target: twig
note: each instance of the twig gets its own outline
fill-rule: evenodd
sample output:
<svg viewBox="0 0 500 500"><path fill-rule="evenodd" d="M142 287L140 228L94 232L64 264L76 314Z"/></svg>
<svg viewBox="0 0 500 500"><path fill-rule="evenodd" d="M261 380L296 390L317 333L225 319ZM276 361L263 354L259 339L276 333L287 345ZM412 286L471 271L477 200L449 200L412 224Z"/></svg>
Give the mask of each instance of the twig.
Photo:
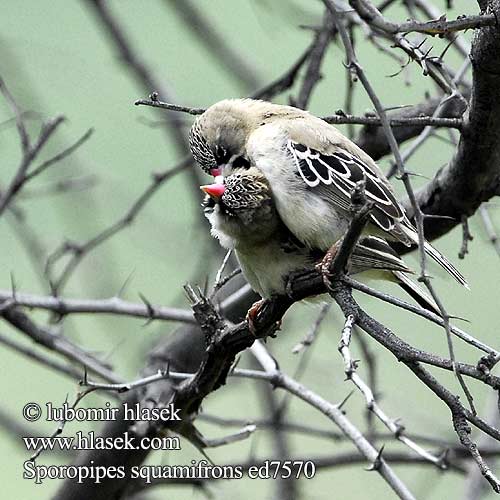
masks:
<svg viewBox="0 0 500 500"><path fill-rule="evenodd" d="M456 48L462 57L467 57L470 51L470 45L460 33L457 37L456 33L450 32L444 34L445 37L452 42L453 46ZM426 0L413 0L413 2L417 8L421 10L428 18L435 19L439 18L441 14L439 10L435 5L430 2Z"/></svg>
<svg viewBox="0 0 500 500"><path fill-rule="evenodd" d="M476 446L469 436L471 429L466 421L470 422L494 438L500 441L500 432L488 424L464 407L454 395L443 386L425 369L421 365L417 356L409 355L406 350L409 346L398 338L388 329L362 311L353 299L350 290L343 288L338 281L330 291L346 316L354 314L358 325L366 332L385 347L411 370L432 391L448 406L452 415L453 424L462 444L468 448L471 455L477 463L482 473L496 491L499 491L500 483L487 467L478 451Z"/></svg>
<svg viewBox="0 0 500 500"><path fill-rule="evenodd" d="M211 438L209 439L205 437L204 440L205 447L209 448L213 448L223 446L244 440L249 438L256 430L256 426L252 424L248 424L238 432L218 438Z"/></svg>
<svg viewBox="0 0 500 500"><path fill-rule="evenodd" d="M462 119L458 118L443 118L423 115L419 116L404 118L389 118L389 122L390 126L400 127L413 126L430 126L461 129L462 125ZM382 122L380 118L375 116L355 116L342 113L340 114L322 117L327 123L336 124L356 124L365 125L382 126Z"/></svg>
<svg viewBox="0 0 500 500"><path fill-rule="evenodd" d="M420 274L419 281L424 283L438 307L444 320L444 328L446 332L448 347L453 366L456 366L449 322L449 317L434 289L426 272L426 256L424 248L425 243L423 226L424 220L424 215L416 200L409 176L404 167L404 163L385 111L377 95L366 76L356 57L342 18L337 18L337 25L346 53L349 68L354 72L361 82L381 119L383 128L395 159L398 172L404 185L414 212L418 237L418 243L420 258ZM369 14L365 11L359 12L368 5L371 16L374 8L369 0L351 0L351 5L353 5L361 16ZM467 398L472 411L475 412L472 396L458 370L454 369L455 375ZM330 0L323 0L334 16L338 14Z"/></svg>
<svg viewBox="0 0 500 500"><path fill-rule="evenodd" d="M139 99L134 102L134 105L138 106L142 105L164 109L177 112L186 113L192 115L199 115L205 112L205 108L196 108L184 106L163 102L157 99Z"/></svg>
<svg viewBox="0 0 500 500"><path fill-rule="evenodd" d="M94 131L91 127L87 132L73 144L64 150L57 154L51 158L43 162L42 164L35 168L25 176L25 182L30 180L39 175L56 163L71 155L75 151L90 138Z"/></svg>
<svg viewBox="0 0 500 500"><path fill-rule="evenodd" d="M362 352L363 359L366 364L368 375L368 384L372 391L375 398L379 397L378 389L377 370L377 358L374 352L370 348L364 335L359 328L354 325L353 332ZM367 431L366 433L369 439L373 440L377 436L376 432L374 419L374 415L368 407L365 413L367 425Z"/></svg>
<svg viewBox="0 0 500 500"><path fill-rule="evenodd" d="M68 339L63 336L53 333L46 327L39 326L30 319L26 314L11 307L8 307L0 311L0 315L14 327L25 334L35 342L77 364L85 367L105 380L117 383L121 383L120 379L109 367L99 360L76 345Z"/></svg>
<svg viewBox="0 0 500 500"><path fill-rule="evenodd" d="M296 344L292 351L294 354L298 354L308 347L314 342L316 338L322 323L326 317L328 312L331 307L331 301L322 305L321 309L316 319L310 329L306 335L303 340Z"/></svg>
<svg viewBox="0 0 500 500"><path fill-rule="evenodd" d="M402 127L411 126L425 126L430 125L438 127L456 128L459 129L463 126L461 118L444 118L428 116L416 116L407 118L394 118L389 120L391 126L398 126ZM338 114L322 117L327 123L336 124L348 124L371 125L383 126L381 120L378 116L359 116L349 115L339 111ZM152 100L140 99L134 102L137 105L145 105L195 115L203 114L207 109L187 107L160 101Z"/></svg>
<svg viewBox="0 0 500 500"><path fill-rule="evenodd" d="M27 149L23 150L23 155L19 166L16 173L0 199L0 217L13 199L21 189L27 180L27 173L30 166L37 156L40 151L59 126L65 119L62 115L49 121L43 125L36 141L33 145L28 143Z"/></svg>
<svg viewBox="0 0 500 500"><path fill-rule="evenodd" d="M500 240L496 231L493 224L486 205L482 204L479 209L479 210L484 227L489 239L489 240L495 249L500 258Z"/></svg>
<svg viewBox="0 0 500 500"><path fill-rule="evenodd" d="M123 300L118 297L113 297L105 299L73 299L61 297L33 295L18 292L14 293L0 290L0 304L5 301L9 301L11 306L20 306L51 311L61 316L72 314L109 314L142 318L153 320L179 321L184 322L193 323L194 319L191 311L187 310L168 307L158 305L133 303Z"/></svg>
<svg viewBox="0 0 500 500"><path fill-rule="evenodd" d="M417 306L408 303L398 298L383 293L355 280L348 276L345 276L341 279L352 288L377 298L381 300L411 312L441 326L445 326L443 318L432 312ZM496 359L500 359L500 352L476 338L472 336L455 326L450 324L450 329L452 333L465 342L484 352L492 356Z"/></svg>
<svg viewBox="0 0 500 500"><path fill-rule="evenodd" d="M89 388L88 392L99 390L121 393L127 392L150 384L162 380L164 380L170 377L169 370L159 370L156 374L129 382L115 383L104 383L91 381L87 378L86 371L84 378L80 382L80 386Z"/></svg>
<svg viewBox="0 0 500 500"><path fill-rule="evenodd" d="M220 288L221 287L222 275L225 269L232 254L232 249L229 249L224 257L220 266L217 272L210 296L210 300L211 298L212 300L216 293Z"/></svg>
<svg viewBox="0 0 500 500"><path fill-rule="evenodd" d="M395 438L407 446L413 451L425 459L433 463L440 468L446 468L441 458L436 457L425 450L405 435L404 426L398 421L390 419L383 411L376 401L373 392L357 373L357 362L352 358L349 348L355 319L353 315L349 315L346 319L338 348L344 361L345 373L348 380L351 380L364 396L368 410L372 412L390 431L394 433Z"/></svg>
<svg viewBox="0 0 500 500"><path fill-rule="evenodd" d="M48 367L56 372L63 374L73 379L79 379L81 375L79 371L68 365L37 352L37 351L11 339L5 335L0 334L0 343L29 358L38 362L39 363Z"/></svg>
<svg viewBox="0 0 500 500"><path fill-rule="evenodd" d="M317 84L321 78L320 70L329 45L332 37L332 32L334 25L331 14L328 10L325 9L323 24L321 28L316 34L314 43L309 55L307 67L303 79L302 84L297 97L294 101L295 106L302 109L306 109L313 91Z"/></svg>
<svg viewBox="0 0 500 500"><path fill-rule="evenodd" d="M361 453L371 464L373 468L384 478L398 496L399 498L408 499L415 498L389 467L381 455L362 435L346 417L343 411L336 405L330 403L311 391L282 372L277 367L273 359L266 353L265 348L253 351L265 369L265 374L270 382L275 386L284 389L306 402L320 411L335 423L341 430L355 445Z"/></svg>
<svg viewBox="0 0 500 500"><path fill-rule="evenodd" d="M458 256L460 259L464 259L465 255L469 253L468 247L469 241L473 241L473 237L470 231L467 217L463 215L462 220L462 244Z"/></svg>
<svg viewBox="0 0 500 500"><path fill-rule="evenodd" d="M0 76L0 91L3 95L15 117L15 121L18 132L20 139L23 155L26 155L30 147L30 142L28 133L24 124L24 117L25 117L19 108L16 101L8 89L3 79Z"/></svg>
<svg viewBox="0 0 500 500"><path fill-rule="evenodd" d="M487 26L495 26L497 23L495 14L485 14L479 15L461 16L455 20L447 21L444 16L439 19L425 22L420 22L412 20L402 23L397 23L387 20L375 7L370 0L350 0L350 4L358 11L362 17L367 18L374 27L392 34L399 33L403 33L416 32L434 35L444 34L456 31L461 31L469 29L476 29Z"/></svg>
<svg viewBox="0 0 500 500"><path fill-rule="evenodd" d="M163 172L153 174L151 183L147 187L138 197L132 205L125 213L122 217L92 238L83 243L69 242L65 242L50 255L47 262L46 271L51 279L54 294L58 294L82 260L93 250L100 245L108 240L117 233L132 224L142 209L165 182L189 167L191 161L191 157L187 157L174 167ZM70 254L70 258L60 273L56 278L53 274L53 268L56 262L67 254Z"/></svg>

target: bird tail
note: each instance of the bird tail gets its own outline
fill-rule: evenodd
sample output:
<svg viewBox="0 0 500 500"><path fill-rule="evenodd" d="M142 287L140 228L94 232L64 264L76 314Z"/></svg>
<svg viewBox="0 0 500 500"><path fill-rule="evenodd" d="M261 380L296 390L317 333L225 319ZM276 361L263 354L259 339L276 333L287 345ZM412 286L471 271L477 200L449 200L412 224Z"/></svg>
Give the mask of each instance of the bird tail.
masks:
<svg viewBox="0 0 500 500"><path fill-rule="evenodd" d="M424 239L424 249L426 254L428 255L444 269L460 284L466 288L470 289L466 279L454 265L440 252L428 242ZM413 243L418 245L418 235L414 229L414 228L403 225L404 233L411 239Z"/></svg>
<svg viewBox="0 0 500 500"><path fill-rule="evenodd" d="M398 271L392 271L393 275L395 276L400 287L418 303L422 307L427 310L436 314L441 317L442 315L440 310L433 298L428 294L416 283L407 276L404 272Z"/></svg>

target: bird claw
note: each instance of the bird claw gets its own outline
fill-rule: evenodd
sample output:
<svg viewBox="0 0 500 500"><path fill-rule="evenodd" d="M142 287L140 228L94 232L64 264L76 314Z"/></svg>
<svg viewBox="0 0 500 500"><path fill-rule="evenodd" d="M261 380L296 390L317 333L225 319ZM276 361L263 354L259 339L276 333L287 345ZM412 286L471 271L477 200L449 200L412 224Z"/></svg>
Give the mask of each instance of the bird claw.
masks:
<svg viewBox="0 0 500 500"><path fill-rule="evenodd" d="M264 299L261 299L253 304L248 311L246 315L246 319L248 326L248 328L251 334L256 337L257 330L255 326L255 320L264 302Z"/></svg>
<svg viewBox="0 0 500 500"><path fill-rule="evenodd" d="M340 245L340 240L331 246L324 256L322 260L316 266L317 271L321 273L324 277L328 276L331 265L335 258L339 249Z"/></svg>
<svg viewBox="0 0 500 500"><path fill-rule="evenodd" d="M257 329L255 325L255 321L262 308L266 301L266 299L261 299L253 304L248 311L246 317L249 332L255 337L257 337ZM281 325L282 323L281 319L277 321L272 330L272 332L281 329ZM274 336L272 333L270 336Z"/></svg>

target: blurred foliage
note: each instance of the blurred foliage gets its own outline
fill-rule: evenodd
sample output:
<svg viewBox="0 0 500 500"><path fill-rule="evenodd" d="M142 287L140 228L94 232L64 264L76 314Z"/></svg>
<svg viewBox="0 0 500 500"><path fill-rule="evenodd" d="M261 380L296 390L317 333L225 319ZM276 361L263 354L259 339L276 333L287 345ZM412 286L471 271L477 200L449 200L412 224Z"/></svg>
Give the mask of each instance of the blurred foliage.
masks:
<svg viewBox="0 0 500 500"><path fill-rule="evenodd" d="M173 166L179 157L161 128L150 124L162 119L162 113L133 106L133 101L153 91L137 85L84 1L50 0L3 1L0 22L0 74L23 109L36 111L46 118L62 113L68 118L42 155L44 159L66 147L93 126L94 136L73 155L41 177L27 190L79 175L95 175L99 182L91 189L46 197L21 198L18 202L46 252L53 251L65 238L82 242L119 218L149 182L151 173ZM129 280L123 297L137 302L140 291L152 302L187 307L181 284L196 277L202 281L217 268L206 240L207 226L200 227L196 197L185 173L168 182L141 213L135 223L85 258L64 292L73 297L109 297ZM206 106L223 98L246 95L251 89L245 88L181 21L170 2L154 1L108 0L109 5L147 65L171 89L179 105ZM283 74L309 43L312 33L299 25L318 25L321 14L321 2L256 0L205 0L197 3L226 41L254 67L263 84ZM487 343L498 343L498 259L488 241L478 216L469 223L474 237L469 254L460 266L472 285L469 294L435 270L437 286L449 311L470 321L466 328ZM169 334L176 325L153 323L146 326L138 320L97 316L77 316L66 319L64 333L90 350L104 354L126 378L135 378L147 351L160 336ZM408 430L455 439L447 409L390 355L368 340L378 359L379 396L387 414L401 418ZM1 349L3 409L19 419L22 406L29 401L61 403L76 392L75 384L7 350ZM341 314L333 307L316 343L310 349L310 362L302 381L331 401L341 401L352 388L345 380L338 350ZM408 68L411 86L406 86L402 76L388 78L399 69L396 62L357 39L358 54L386 107L415 103L434 88L415 65ZM299 482L305 498L388 498L388 487L378 476L359 467L321 471L314 479ZM43 293L48 289L30 261L7 215L0 222L0 288L9 289L11 272L20 291ZM374 300L360 297L367 310L413 345L447 355L444 331ZM49 498L58 486L55 480L38 486L22 479L22 462L28 458L17 437L2 432L2 498ZM204 411L221 416L247 419L258 418L263 408L258 382L233 380L206 400ZM342 52L337 44L330 47L323 69L324 77L313 96L310 109L317 114L329 114L344 106L345 75ZM452 472L443 474L431 467L395 467L419 499L459 498L463 479ZM303 337L319 309L301 303L287 315L280 337L267 343L285 371L293 375L299 359L290 349ZM273 452L266 432L258 432L250 440L208 452L216 463L232 462ZM216 482L210 487L216 498L271 498L273 481L247 480ZM449 159L453 148L434 138L409 162L408 169L428 177ZM15 127L2 126L0 133L0 181L4 187L18 166L20 150ZM293 434L290 443L295 456L322 455L351 450L353 446ZM294 399L289 410L292 419L331 429L330 421ZM181 452L151 455L150 462L183 464L200 455L188 442ZM462 240L459 228L436 244L455 261ZM361 396L355 393L345 407L349 417L363 428L365 419ZM353 109L359 114L371 107L361 88L357 88ZM456 342L457 357L475 363L478 353ZM171 489L176 499L201 497L201 493L187 487ZM455 1L455 14L476 12L474 1ZM226 431L205 423L199 425L208 436L221 435ZM478 409L485 406L483 390L472 383ZM62 458L45 452L39 463L59 463ZM49 435L54 428L46 422L32 427ZM3 102L0 108L0 123L12 117ZM448 63L457 68L461 62L450 50ZM36 117L29 122L31 132L36 132L41 122ZM438 375L459 393L455 379ZM82 428L81 424L67 424L68 434ZM96 394L85 402L99 404L104 400ZM392 17L404 15L398 8L388 11ZM386 442L386 449L399 450L398 444ZM2 332L15 333L2 323ZM436 53L444 45L436 39ZM397 293L389 284L383 290ZM367 374L362 360L359 372ZM151 498L163 497L158 489ZM186 130L192 118L185 116ZM286 93L278 102L288 102ZM426 179L415 178L416 186ZM495 206L491 213L499 220Z"/></svg>

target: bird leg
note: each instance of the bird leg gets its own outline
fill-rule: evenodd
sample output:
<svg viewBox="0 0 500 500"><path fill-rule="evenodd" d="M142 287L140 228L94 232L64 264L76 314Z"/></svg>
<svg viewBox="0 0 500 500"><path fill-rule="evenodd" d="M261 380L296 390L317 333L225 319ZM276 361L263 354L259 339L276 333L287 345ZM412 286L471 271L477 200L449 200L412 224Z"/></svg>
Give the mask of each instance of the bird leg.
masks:
<svg viewBox="0 0 500 500"><path fill-rule="evenodd" d="M328 276L331 265L334 260L341 245L342 240L339 240L331 246L324 256L322 260L316 266L317 271L321 273L324 277Z"/></svg>
<svg viewBox="0 0 500 500"><path fill-rule="evenodd" d="M246 315L246 319L250 333L255 337L257 332L255 325L255 320L262 306L266 299L261 299L253 304L248 311Z"/></svg>
<svg viewBox="0 0 500 500"><path fill-rule="evenodd" d="M255 325L255 321L258 315L267 302L267 299L261 299L253 304L248 311L245 318L247 322L249 331L253 336L257 337L257 329ZM276 322L275 328L273 331L281 329L281 320Z"/></svg>

